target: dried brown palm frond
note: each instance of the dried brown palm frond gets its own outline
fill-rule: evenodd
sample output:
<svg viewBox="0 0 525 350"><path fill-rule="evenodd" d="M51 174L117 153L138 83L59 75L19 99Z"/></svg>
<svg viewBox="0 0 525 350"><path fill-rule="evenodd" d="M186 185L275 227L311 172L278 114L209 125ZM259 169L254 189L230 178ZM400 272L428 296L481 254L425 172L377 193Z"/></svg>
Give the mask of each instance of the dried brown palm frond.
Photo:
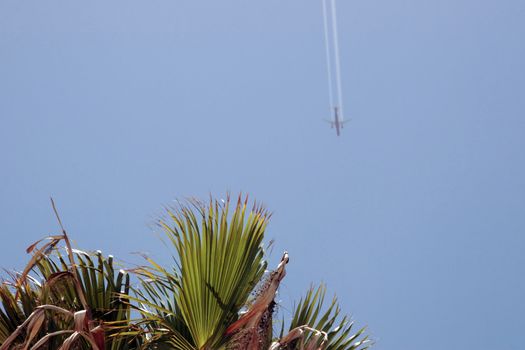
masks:
<svg viewBox="0 0 525 350"><path fill-rule="evenodd" d="M272 318L275 306L275 297L281 280L285 277L286 273L285 267L289 260L288 253L285 252L276 270L273 271L257 292L256 298L247 311L235 322L227 328L225 335L233 337L227 347L232 350L251 349L267 349L271 342L272 332Z"/></svg>
<svg viewBox="0 0 525 350"><path fill-rule="evenodd" d="M285 336L273 342L269 349L270 350L288 349L309 350L324 350L328 340L327 333L310 327L305 325L293 329ZM312 334L307 340L308 333Z"/></svg>

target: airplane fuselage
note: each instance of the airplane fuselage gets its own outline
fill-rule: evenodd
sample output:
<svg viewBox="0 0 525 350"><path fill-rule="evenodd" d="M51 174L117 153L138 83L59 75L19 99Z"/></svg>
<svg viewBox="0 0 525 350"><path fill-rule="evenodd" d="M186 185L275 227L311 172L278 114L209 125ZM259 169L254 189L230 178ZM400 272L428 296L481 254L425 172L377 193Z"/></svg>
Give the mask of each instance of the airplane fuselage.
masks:
<svg viewBox="0 0 525 350"><path fill-rule="evenodd" d="M337 136L340 136L340 129L342 128L342 124L340 120L339 119L338 107L334 107L334 124L336 131Z"/></svg>

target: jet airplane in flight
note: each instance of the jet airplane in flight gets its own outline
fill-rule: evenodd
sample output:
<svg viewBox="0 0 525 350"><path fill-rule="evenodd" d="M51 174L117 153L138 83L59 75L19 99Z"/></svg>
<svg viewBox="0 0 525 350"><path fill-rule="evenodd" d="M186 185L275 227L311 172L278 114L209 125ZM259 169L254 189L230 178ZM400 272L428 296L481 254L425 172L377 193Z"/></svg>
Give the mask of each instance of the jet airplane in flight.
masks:
<svg viewBox="0 0 525 350"><path fill-rule="evenodd" d="M341 120L339 116L339 109L336 105L336 107L334 107L334 119L332 120L325 120L331 124L331 128L334 128L335 126L337 136L340 136L341 130L344 126L344 124L348 122L350 120Z"/></svg>

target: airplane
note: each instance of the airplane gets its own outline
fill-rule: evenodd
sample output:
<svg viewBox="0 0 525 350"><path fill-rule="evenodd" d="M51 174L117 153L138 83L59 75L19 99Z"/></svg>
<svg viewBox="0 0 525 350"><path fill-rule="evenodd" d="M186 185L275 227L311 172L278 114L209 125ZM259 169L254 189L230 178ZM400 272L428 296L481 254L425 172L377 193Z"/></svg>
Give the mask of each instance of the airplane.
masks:
<svg viewBox="0 0 525 350"><path fill-rule="evenodd" d="M340 130L345 126L343 125L349 121L350 120L344 120L344 121L339 119L339 109L336 105L336 107L334 107L334 120L325 120L331 124L331 128L334 128L335 126L337 136L340 136Z"/></svg>

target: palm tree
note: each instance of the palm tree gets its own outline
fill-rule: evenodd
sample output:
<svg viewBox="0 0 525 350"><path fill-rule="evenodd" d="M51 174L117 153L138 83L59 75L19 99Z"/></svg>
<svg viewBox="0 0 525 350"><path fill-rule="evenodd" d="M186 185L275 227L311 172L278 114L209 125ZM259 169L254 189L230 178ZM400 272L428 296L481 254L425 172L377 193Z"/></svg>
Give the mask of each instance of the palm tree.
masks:
<svg viewBox="0 0 525 350"><path fill-rule="evenodd" d="M239 197L232 210L230 198L223 202L211 199L208 203L190 200L168 211L168 219L159 222L176 250L175 268L166 269L150 259L150 266L141 270L141 286L133 300L138 304L144 320L148 320L151 342L159 341L182 350L248 349L252 350L281 349L365 349L368 344L366 337L361 337L363 329L351 334L352 325L344 316L338 323L339 309L335 298L325 312L321 313L325 292L324 287L310 290L297 306L287 334L282 329L278 340L274 335L272 318L276 304L274 300L279 284L284 277L289 254L285 252L275 271L265 274L267 263L264 258L263 237L270 215L261 205L254 204L251 210L247 210L248 201Z"/></svg>
<svg viewBox="0 0 525 350"><path fill-rule="evenodd" d="M12 283L4 282L0 295L3 306L0 310L0 349L168 349L191 350L342 350L365 349L370 345L362 329L352 334L353 325L346 316L341 317L336 298L324 308L326 288L322 286L310 289L295 307L290 322L281 321L280 332L275 332L275 297L280 283L285 276L289 257L286 251L276 269L268 273L263 243L264 234L270 215L261 205L255 204L248 210L248 199L239 197L233 205L229 197L224 201L210 199L207 203L192 199L180 203L175 207L167 210L167 218L158 221L174 248L174 266L162 266L147 256L147 266L132 269L139 283L130 289L130 275L124 272L114 273L112 257L104 258L101 253L90 254L71 249L65 230L41 248L32 245L33 257L25 272L15 277ZM67 260L55 248L61 239L66 243ZM31 271L36 272L45 281L39 285L31 275Z"/></svg>

